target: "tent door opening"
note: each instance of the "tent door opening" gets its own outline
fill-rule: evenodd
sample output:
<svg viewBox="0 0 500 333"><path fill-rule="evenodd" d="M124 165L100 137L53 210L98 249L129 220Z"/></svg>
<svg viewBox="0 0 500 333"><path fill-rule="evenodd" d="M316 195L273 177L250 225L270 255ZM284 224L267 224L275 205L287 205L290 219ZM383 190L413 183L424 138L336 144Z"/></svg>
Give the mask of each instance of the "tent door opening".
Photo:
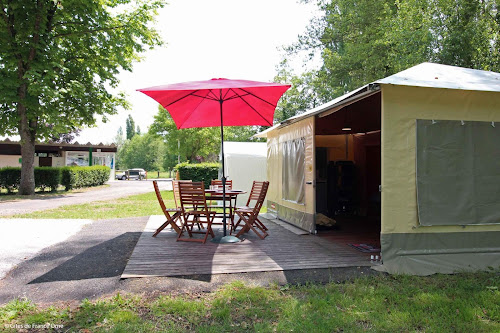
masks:
<svg viewBox="0 0 500 333"><path fill-rule="evenodd" d="M366 254L380 254L381 210L381 195L379 188L381 181L381 153L380 94L375 94L351 104L342 109L324 116L318 116L315 121L316 203L316 230L318 235L336 243L363 249L365 245L373 251ZM344 128L352 128L346 132ZM349 125L345 125L348 119Z"/></svg>

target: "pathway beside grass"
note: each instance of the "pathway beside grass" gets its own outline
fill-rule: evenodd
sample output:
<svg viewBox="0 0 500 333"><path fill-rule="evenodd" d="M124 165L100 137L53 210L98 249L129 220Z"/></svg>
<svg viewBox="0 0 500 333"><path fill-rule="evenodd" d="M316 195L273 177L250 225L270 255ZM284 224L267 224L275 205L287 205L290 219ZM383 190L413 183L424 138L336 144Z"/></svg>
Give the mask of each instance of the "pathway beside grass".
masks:
<svg viewBox="0 0 500 333"><path fill-rule="evenodd" d="M92 189L79 193L73 193L44 196L40 198L17 198L14 200L4 200L0 201L0 216L7 217L54 218L89 218L87 217L66 217L51 215L52 217L46 216L44 211L43 216L37 212L49 210L56 211L61 207L78 204L87 204L101 201L105 202L132 195L143 193L154 192L152 181L112 181L107 183L111 186L96 189ZM171 181L161 181L159 187L163 190L171 189ZM91 204L85 207L90 209L94 206Z"/></svg>
<svg viewBox="0 0 500 333"><path fill-rule="evenodd" d="M163 214L157 200L155 192L149 192L105 201L96 201L82 204L61 206L55 209L44 210L43 212L35 212L24 214L14 215L15 218L36 218L69 219L75 219L82 218L95 220L134 217L143 217L153 215L161 215ZM162 197L167 207L175 207L172 191L162 191Z"/></svg>

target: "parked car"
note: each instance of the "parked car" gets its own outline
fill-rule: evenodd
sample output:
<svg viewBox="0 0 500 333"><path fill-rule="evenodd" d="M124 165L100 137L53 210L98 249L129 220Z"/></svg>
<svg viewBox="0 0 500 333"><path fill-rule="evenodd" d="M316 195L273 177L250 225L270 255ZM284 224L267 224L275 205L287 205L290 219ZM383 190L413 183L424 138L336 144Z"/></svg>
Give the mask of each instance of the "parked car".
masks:
<svg viewBox="0 0 500 333"><path fill-rule="evenodd" d="M126 180L128 175L128 179L135 179L142 180L146 178L146 171L143 169L137 168L133 168L135 169L129 169L125 171L117 172L115 176L116 179L121 180Z"/></svg>

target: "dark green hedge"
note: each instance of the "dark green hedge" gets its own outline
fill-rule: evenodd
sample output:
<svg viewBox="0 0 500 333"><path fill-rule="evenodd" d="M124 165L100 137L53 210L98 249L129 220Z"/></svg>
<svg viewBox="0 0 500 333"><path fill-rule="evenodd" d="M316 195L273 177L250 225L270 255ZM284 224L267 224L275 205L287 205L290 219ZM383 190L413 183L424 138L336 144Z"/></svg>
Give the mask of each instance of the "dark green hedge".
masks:
<svg viewBox="0 0 500 333"><path fill-rule="evenodd" d="M2 188L6 189L10 193L14 191L15 190L17 190L20 184L21 174L21 168L19 167L3 167L5 168L0 168L0 188Z"/></svg>
<svg viewBox="0 0 500 333"><path fill-rule="evenodd" d="M103 166L93 166L89 167L35 167L34 171L35 175L35 187L43 189L49 189L54 192L60 184L64 186L66 190L74 188L86 187L102 185L109 180L110 168ZM17 167L0 168L0 188L4 188L10 193L18 189L21 177L21 168Z"/></svg>
<svg viewBox="0 0 500 333"><path fill-rule="evenodd" d="M72 167L62 167L62 178L61 183L65 188L67 190L75 188L88 187L101 185L109 180L110 172L110 168L103 166L95 166L83 167L76 166Z"/></svg>
<svg viewBox="0 0 500 333"><path fill-rule="evenodd" d="M218 163L206 163L192 164L185 162L177 165L173 168L179 172L179 176L181 180L204 181L206 189L210 184L212 179L218 179L218 175L220 164Z"/></svg>
<svg viewBox="0 0 500 333"><path fill-rule="evenodd" d="M61 181L61 168L53 167L35 167L34 173L35 177L35 186L45 191L45 189L50 189L50 191L56 191Z"/></svg>

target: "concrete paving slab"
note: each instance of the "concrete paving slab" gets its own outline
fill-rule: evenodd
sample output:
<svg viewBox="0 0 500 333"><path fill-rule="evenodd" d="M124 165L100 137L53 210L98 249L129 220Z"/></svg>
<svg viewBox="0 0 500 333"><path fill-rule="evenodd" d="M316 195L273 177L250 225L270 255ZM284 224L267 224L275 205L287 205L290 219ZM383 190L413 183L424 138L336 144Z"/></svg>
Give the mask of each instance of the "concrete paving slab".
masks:
<svg viewBox="0 0 500 333"><path fill-rule="evenodd" d="M51 245L56 244L65 240L79 231L86 225L92 223L92 220L84 219L0 219L0 280L4 277L6 273L16 265L24 261L32 258L43 249Z"/></svg>

